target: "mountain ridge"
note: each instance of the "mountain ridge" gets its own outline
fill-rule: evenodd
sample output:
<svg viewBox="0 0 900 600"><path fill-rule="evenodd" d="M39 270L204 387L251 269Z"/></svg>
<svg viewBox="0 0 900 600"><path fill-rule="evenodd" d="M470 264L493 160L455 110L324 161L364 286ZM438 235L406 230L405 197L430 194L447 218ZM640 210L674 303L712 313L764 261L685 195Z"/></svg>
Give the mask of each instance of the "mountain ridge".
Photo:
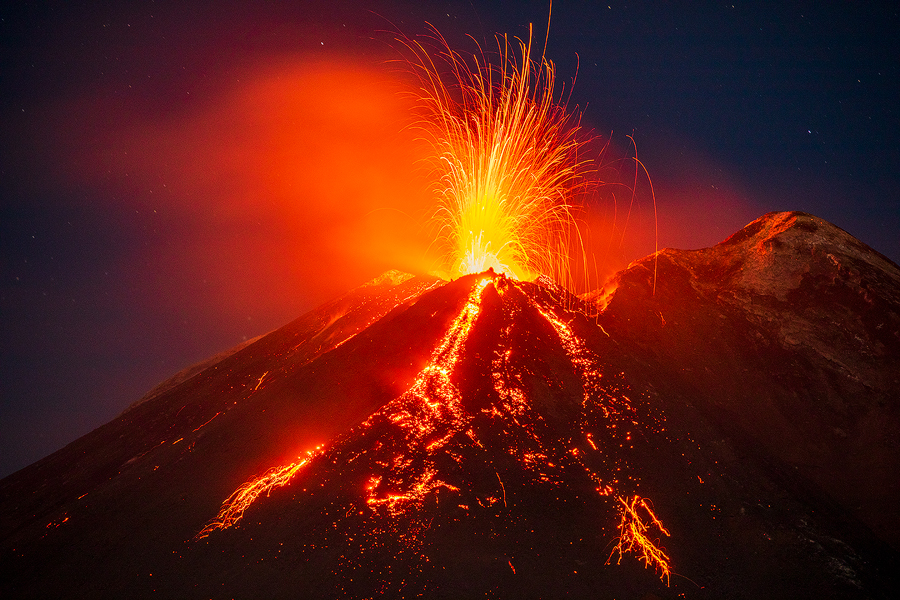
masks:
<svg viewBox="0 0 900 600"><path fill-rule="evenodd" d="M618 321L607 328L636 343L646 353L665 355L667 363L675 363L668 376L694 387L696 395L725 410L752 436L760 440L780 459L802 471L856 512L877 531L887 527L886 537L895 548L900 547L900 516L894 508L900 500L900 487L890 477L900 469L897 434L900 422L896 392L900 387L900 267L837 227L803 212L767 214L712 248L693 251L667 251L638 261L617 276L606 296L607 315ZM680 291L654 298L652 280L654 269L660 279L668 276L667 286ZM749 384L736 375L749 365L756 376ZM691 323L701 313L704 327L699 335ZM619 312L616 302L628 303L628 308ZM639 333L631 324L640 322Z"/></svg>

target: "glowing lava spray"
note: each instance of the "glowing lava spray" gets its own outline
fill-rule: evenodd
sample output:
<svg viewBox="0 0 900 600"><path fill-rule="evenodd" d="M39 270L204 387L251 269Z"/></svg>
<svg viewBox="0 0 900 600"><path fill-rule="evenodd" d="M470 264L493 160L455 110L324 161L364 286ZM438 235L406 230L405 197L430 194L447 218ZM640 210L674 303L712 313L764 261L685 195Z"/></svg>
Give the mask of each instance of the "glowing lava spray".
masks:
<svg viewBox="0 0 900 600"><path fill-rule="evenodd" d="M579 115L566 110L565 103L555 97L555 67L542 53L540 60L533 60L531 30L527 42L497 35L498 51L494 65L482 51L467 57L451 49L437 31L432 33L441 50L434 55L420 42L407 40L403 42L414 54L410 63L420 82L421 124L434 149L438 204L436 215L448 273L452 277L491 269L523 281L545 274L568 287L571 250L580 246L580 238L573 214L574 204L585 182L586 161L579 158L581 145Z"/></svg>

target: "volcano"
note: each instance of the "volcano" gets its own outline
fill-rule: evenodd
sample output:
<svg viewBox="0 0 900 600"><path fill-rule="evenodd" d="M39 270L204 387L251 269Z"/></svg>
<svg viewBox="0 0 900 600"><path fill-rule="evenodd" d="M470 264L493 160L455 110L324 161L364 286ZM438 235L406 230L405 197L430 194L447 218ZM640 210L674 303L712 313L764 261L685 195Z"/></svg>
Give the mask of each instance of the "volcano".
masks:
<svg viewBox="0 0 900 600"><path fill-rule="evenodd" d="M375 597L494 598L887 598L900 582L900 442L900 267L833 225L805 213L770 213L714 247L695 251L665 250L629 265L597 292L577 298L545 278L523 283L489 271L449 281L391 271L267 335L223 353L162 383L111 422L0 482L0 590L2 597L355 598Z"/></svg>

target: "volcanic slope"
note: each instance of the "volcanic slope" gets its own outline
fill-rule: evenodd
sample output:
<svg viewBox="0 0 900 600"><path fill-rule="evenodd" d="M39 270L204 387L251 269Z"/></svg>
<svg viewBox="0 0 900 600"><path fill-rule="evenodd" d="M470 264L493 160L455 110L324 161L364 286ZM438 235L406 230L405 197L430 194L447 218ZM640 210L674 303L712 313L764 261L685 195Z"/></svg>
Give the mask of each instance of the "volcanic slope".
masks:
<svg viewBox="0 0 900 600"><path fill-rule="evenodd" d="M809 444L828 453L832 423L843 423L852 441L856 432L838 411L820 413L819 429L766 410L794 392L792 408L815 413L822 396L846 402L892 419L897 407L870 382L890 380L891 357L878 354L863 385L844 389L845 379L829 379L838 350L815 363L832 340L856 338L846 318L809 344L780 351L751 345L817 314L782 300L775 321L750 309L736 290L740 272L756 273L749 286L783 263L751 255L767 239L790 236L795 250L834 242L853 249L860 276L820 274L816 253L790 262L800 289L808 274L858 292L819 305L854 314L887 345L897 336L895 266L825 222L802 226L810 216L770 214L713 249L694 254L668 250L619 274L599 316L592 299L576 299L546 280L523 284L488 272L448 282L390 273L186 378L182 377L95 432L0 482L3 597L387 597L884 598L896 583L897 554L876 522L852 506L860 497L873 501L872 514L890 520L871 487L847 499L792 461ZM884 435L871 442L882 462L849 462L883 479L896 449ZM877 305L873 315L856 301L859 288ZM851 264L827 247L824 260ZM791 364L792 351L809 360ZM843 464L827 465L837 475Z"/></svg>
<svg viewBox="0 0 900 600"><path fill-rule="evenodd" d="M605 297L604 327L634 356L653 366L635 375L670 393L690 397L694 405L715 422L732 444L744 445L787 472L796 485L823 492L893 546L900 550L900 329L900 267L834 225L804 212L781 212L763 216L715 247L693 251L668 250L636 262L609 282Z"/></svg>

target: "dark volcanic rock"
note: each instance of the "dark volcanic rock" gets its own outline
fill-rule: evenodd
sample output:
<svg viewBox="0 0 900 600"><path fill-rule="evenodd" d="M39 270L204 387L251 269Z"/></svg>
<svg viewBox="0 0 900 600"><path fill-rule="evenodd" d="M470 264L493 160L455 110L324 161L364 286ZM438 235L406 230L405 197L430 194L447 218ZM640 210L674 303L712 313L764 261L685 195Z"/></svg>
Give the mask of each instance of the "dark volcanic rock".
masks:
<svg viewBox="0 0 900 600"><path fill-rule="evenodd" d="M694 251L665 250L635 263L608 283L604 321L615 338L633 344L635 354L653 359L665 384L689 391L695 402L739 437L759 444L774 461L828 495L871 527L883 539L900 550L900 312L900 267L837 227L808 214L795 212L767 214L713 248Z"/></svg>
<svg viewBox="0 0 900 600"><path fill-rule="evenodd" d="M607 288L604 313L547 282L520 283L487 273L450 282L391 273L234 352L178 375L112 422L0 483L0 596L5 597L349 597L890 598L897 583L897 409L900 277L896 266L837 228L805 214L766 215L717 247L688 253L668 250L629 266ZM641 529L672 570L633 551L616 552L630 524ZM243 512L216 515L231 493L255 496ZM644 498L632 517L622 506Z"/></svg>

